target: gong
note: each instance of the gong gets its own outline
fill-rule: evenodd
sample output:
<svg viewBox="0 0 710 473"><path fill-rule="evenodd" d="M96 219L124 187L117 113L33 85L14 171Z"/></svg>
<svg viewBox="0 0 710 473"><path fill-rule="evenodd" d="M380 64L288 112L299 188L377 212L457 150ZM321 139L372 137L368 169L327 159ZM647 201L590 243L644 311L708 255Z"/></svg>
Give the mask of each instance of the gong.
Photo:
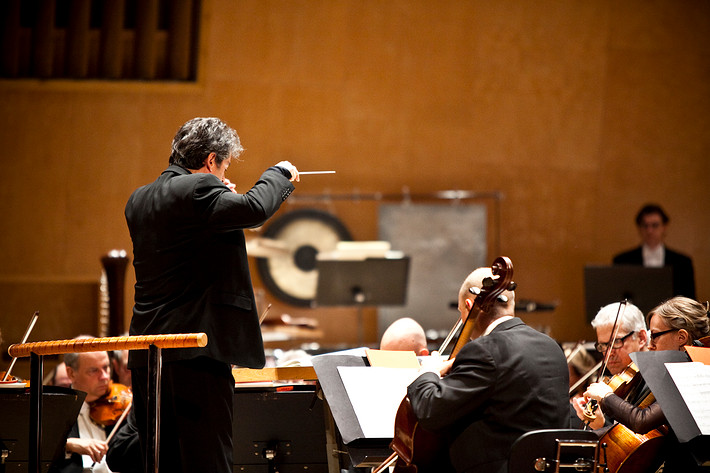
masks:
<svg viewBox="0 0 710 473"><path fill-rule="evenodd" d="M268 257L258 257L256 263L259 274L266 288L275 296L285 302L299 306L311 306L316 294L318 279L316 261L317 253L335 251L338 242L352 240L350 233L343 223L332 214L314 209L300 209L285 214L281 217L274 220L264 232L262 237L273 239L288 249L281 254Z"/></svg>

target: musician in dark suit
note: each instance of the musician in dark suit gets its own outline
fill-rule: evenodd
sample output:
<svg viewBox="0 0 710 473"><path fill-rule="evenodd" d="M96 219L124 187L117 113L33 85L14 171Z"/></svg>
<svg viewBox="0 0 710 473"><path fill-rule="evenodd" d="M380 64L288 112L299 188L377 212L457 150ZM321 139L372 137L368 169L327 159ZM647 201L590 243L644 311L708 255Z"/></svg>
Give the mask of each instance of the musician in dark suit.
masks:
<svg viewBox="0 0 710 473"><path fill-rule="evenodd" d="M209 342L202 348L163 350L160 450L159 466L162 472L232 472L232 422L234 382L230 364L253 368L264 367L265 357L248 265L243 229L261 225L276 212L295 187L290 181L298 180L298 170L286 160L266 170L254 186L244 194L239 194L224 174L231 161L237 159L243 150L237 133L218 118L195 118L184 124L174 137L168 168L153 182L134 191L126 205L125 214L133 244L136 278L134 307L129 335L206 332ZM131 351L129 361L133 381L135 418L145 452L147 377L147 351Z"/></svg>
<svg viewBox="0 0 710 473"><path fill-rule="evenodd" d="M471 341L460 350L454 360L436 362L436 356L422 366L423 372L408 388L408 394L414 413L422 427L445 436L451 463L457 472L489 472L506 473L510 447L519 436L526 432L539 429L569 428L568 370L566 360L561 348L553 339L526 325L522 320L514 317L514 291L504 291L507 302L496 302L491 310L477 316ZM492 276L491 268L478 268L465 279L459 294L459 309L464 317L472 309L474 296L468 291L472 287L482 288L483 279Z"/></svg>
<svg viewBox="0 0 710 473"><path fill-rule="evenodd" d="M656 267L671 266L673 275L673 295L695 298L695 284L693 263L690 257L666 247L664 243L667 227L669 223L669 218L665 212L658 204L646 204L638 213L636 217L637 228L642 241L641 246L619 254L613 258L613 265L642 265L648 267Z"/></svg>

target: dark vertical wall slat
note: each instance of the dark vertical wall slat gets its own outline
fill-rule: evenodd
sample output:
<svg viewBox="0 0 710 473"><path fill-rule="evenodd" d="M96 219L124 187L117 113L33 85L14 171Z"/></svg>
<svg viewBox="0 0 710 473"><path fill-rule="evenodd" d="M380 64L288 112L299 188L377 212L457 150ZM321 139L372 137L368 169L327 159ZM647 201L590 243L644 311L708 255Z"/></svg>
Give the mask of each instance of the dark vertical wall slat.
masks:
<svg viewBox="0 0 710 473"><path fill-rule="evenodd" d="M19 36L20 30L20 0L7 0L0 5L0 13L2 16L2 35L0 47L0 75L3 77L17 77L19 73L19 58L20 40Z"/></svg>
<svg viewBox="0 0 710 473"><path fill-rule="evenodd" d="M155 57L156 59L156 34L158 26L158 11L159 4L158 0L145 0L137 3L138 12L137 10L135 45L135 72L136 78L143 79L151 79L155 78L156 70Z"/></svg>
<svg viewBox="0 0 710 473"><path fill-rule="evenodd" d="M71 0L65 3L54 0L36 0L26 6L23 0L0 0L0 77L33 77L46 79L66 77L81 79L92 78L160 80L192 80L196 79L200 0L141 0L129 5L128 0ZM97 15L101 15L101 28L94 23ZM125 43L131 35L131 45Z"/></svg>
<svg viewBox="0 0 710 473"><path fill-rule="evenodd" d="M125 0L106 0L104 3L99 59L100 63L100 76L104 78L117 79L122 77L122 69L121 71L123 53L122 42L122 36L125 13Z"/></svg>
<svg viewBox="0 0 710 473"><path fill-rule="evenodd" d="M192 0L174 0L171 4L169 29L168 52L168 69L169 79L185 80L189 79L190 71L190 45L192 34L192 23L191 19L193 8L193 4Z"/></svg>
<svg viewBox="0 0 710 473"><path fill-rule="evenodd" d="M31 74L40 78L48 78L52 76L53 51L52 36L54 27L55 7L55 2L52 0L41 0L38 12L36 26L34 24L32 44L32 69Z"/></svg>
<svg viewBox="0 0 710 473"><path fill-rule="evenodd" d="M89 56L89 25L91 9L91 0L72 0L71 5L65 53L67 76L74 78L84 78L88 76Z"/></svg>

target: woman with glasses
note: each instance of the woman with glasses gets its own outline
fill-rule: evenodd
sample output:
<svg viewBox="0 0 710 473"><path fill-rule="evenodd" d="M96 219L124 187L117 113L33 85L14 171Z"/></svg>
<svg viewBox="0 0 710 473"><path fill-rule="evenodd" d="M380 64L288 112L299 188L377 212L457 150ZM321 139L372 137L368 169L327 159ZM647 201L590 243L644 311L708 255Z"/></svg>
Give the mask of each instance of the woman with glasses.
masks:
<svg viewBox="0 0 710 473"><path fill-rule="evenodd" d="M687 345L708 346L710 337L710 321L708 317L708 305L682 296L678 296L666 301L650 311L647 317L650 331L649 350L684 350ZM663 425L668 424L659 403L655 402L645 409L637 407L616 395L609 386L603 383L592 383L584 394L585 399L596 399L604 415L609 415L636 433L644 434ZM667 459L664 468L664 473L693 471L697 467L684 452L671 433L673 447L667 451L679 453Z"/></svg>

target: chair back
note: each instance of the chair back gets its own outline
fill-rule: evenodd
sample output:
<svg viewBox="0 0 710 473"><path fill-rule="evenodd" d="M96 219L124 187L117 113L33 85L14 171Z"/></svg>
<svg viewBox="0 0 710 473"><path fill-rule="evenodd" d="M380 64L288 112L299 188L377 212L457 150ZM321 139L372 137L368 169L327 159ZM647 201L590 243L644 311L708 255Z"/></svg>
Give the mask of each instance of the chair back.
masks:
<svg viewBox="0 0 710 473"><path fill-rule="evenodd" d="M547 429L528 432L520 436L511 447L508 466L508 473L524 473L547 472L563 473L570 472L596 472L599 459L599 437L592 431L573 429Z"/></svg>

